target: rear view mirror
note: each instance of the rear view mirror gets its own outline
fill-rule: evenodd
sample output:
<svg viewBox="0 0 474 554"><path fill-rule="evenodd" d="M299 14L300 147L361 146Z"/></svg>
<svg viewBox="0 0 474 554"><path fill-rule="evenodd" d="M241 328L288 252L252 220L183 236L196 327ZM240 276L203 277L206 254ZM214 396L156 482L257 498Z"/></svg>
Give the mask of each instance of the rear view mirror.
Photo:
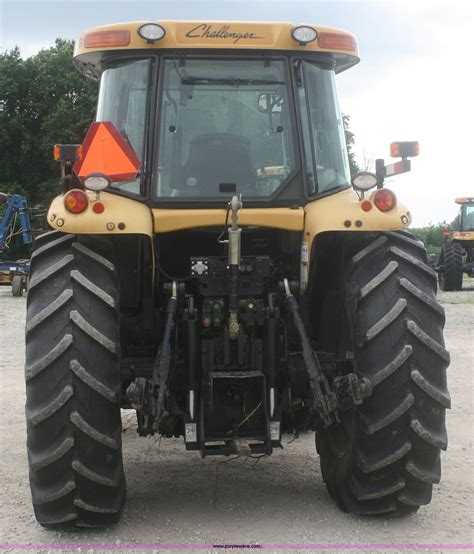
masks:
<svg viewBox="0 0 474 554"><path fill-rule="evenodd" d="M258 97L258 108L259 112L264 113L281 113L282 109L283 98L280 95L272 93L261 93Z"/></svg>

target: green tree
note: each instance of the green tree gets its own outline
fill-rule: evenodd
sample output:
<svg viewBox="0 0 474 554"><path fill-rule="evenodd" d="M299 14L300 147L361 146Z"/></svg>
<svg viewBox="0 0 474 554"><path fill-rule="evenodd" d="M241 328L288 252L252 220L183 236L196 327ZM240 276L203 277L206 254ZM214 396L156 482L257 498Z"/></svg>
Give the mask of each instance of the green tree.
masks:
<svg viewBox="0 0 474 554"><path fill-rule="evenodd" d="M343 123L346 143L350 169L351 176L360 171L360 167L357 163L353 150L353 146L355 143L355 137L354 133L350 129L350 116L343 113Z"/></svg>
<svg viewBox="0 0 474 554"><path fill-rule="evenodd" d="M423 242L429 254L434 254L439 255L445 239L444 234L444 230L450 226L445 222L434 224L419 228L410 228L410 230L414 235L416 239Z"/></svg>
<svg viewBox="0 0 474 554"><path fill-rule="evenodd" d="M54 143L81 143L94 116L98 88L96 83L87 79L75 69L72 63L73 42L57 38L54 46L26 59L22 59L18 48L0 54L0 191L24 194L28 198L29 204L47 204L59 189L58 177L59 171L52 159L52 151Z"/></svg>

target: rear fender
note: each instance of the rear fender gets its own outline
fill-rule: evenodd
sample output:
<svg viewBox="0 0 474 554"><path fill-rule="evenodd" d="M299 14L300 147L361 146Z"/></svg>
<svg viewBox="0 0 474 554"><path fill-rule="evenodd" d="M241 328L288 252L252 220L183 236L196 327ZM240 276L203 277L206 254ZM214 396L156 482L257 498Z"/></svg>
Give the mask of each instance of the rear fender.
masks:
<svg viewBox="0 0 474 554"><path fill-rule="evenodd" d="M116 194L105 192L98 193L86 191L89 200L89 204L85 211L79 214L74 214L67 211L64 205L64 195L57 196L52 202L47 215L48 222L51 227L61 232L75 234L142 234L153 238L153 220L150 208L141 202ZM101 214L94 212L93 206L99 200L104 206L104 210Z"/></svg>
<svg viewBox="0 0 474 554"><path fill-rule="evenodd" d="M398 202L394 208L388 212L381 212L372 202L375 191L371 194L366 194L366 199L371 201L372 208L367 212L361 209L361 201L355 191L351 189L346 189L338 193L313 201L305 206L305 223L302 247L301 265L300 272L301 292L304 292L307 286L311 254L313 250L313 242L319 234L330 231L337 232L352 232L357 233L371 231L392 231L405 229L411 224L412 218L410 212L402 203Z"/></svg>

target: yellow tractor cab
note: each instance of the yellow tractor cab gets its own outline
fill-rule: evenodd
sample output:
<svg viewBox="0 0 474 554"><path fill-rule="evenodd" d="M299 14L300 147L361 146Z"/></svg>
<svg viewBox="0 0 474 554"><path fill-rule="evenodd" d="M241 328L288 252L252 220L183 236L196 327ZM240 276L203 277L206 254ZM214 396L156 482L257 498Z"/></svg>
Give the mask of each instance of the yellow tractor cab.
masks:
<svg viewBox="0 0 474 554"><path fill-rule="evenodd" d="M244 217L251 217L253 223L264 224L274 212L279 218L279 227L304 229L305 207L314 199L349 190L351 180L345 145L344 130L335 87L335 75L359 62L356 39L351 34L337 29L276 23L233 23L163 22L159 25L140 23L106 26L81 34L75 47L74 64L87 76L101 80L97 121L112 122L140 159L140 168L133 180L110 183L109 192L144 200L152 208L153 226L143 220L142 231L147 234L202 226L201 213L194 208L218 208L222 213L231 194L242 195L245 208ZM376 229L379 210L361 210L359 197L353 191L346 196L351 208L346 218L338 218L331 225L333 229L346 230L349 219L352 228ZM384 213L385 228L407 227L411 219L408 210L395 200ZM310 243L320 229L312 227L321 216L336 208L330 197L309 219L313 222L306 242ZM172 208L192 210L186 217ZM216 225L221 225L222 215L214 214ZM63 231L69 230L71 218L66 218ZM260 215L257 208L267 208Z"/></svg>
<svg viewBox="0 0 474 554"><path fill-rule="evenodd" d="M455 238L459 238L461 240L474 240L474 197L460 197L455 199L455 202L460 205L460 209L456 223ZM466 233L463 235L460 233Z"/></svg>
<svg viewBox="0 0 474 554"><path fill-rule="evenodd" d="M384 184L385 177L410 171L410 158L419 154L417 142L394 142L391 146L392 165L378 159L375 173L363 172L351 177L335 83L336 76L359 62L356 38L346 31L314 25L244 22L161 21L114 24L83 32L75 44L74 65L86 76L100 81L97 115L82 145L55 145L54 154L62 167L63 193L53 200L47 216L52 230L37 238L31 262L26 338L27 421L31 488L36 517L43 526L84 525L105 526L118 520L126 493L122 460L120 408L136 410L139 435L183 436L185 448L203 455L269 455L282 445L282 434L315 430L323 477L332 496L342 510L362 514L412 511L430 502L432 485L440 480L439 452L446 447L445 410L450 405L445 373L449 360L443 341L444 314L436 299L436 279L423 246L406 231L412 214Z"/></svg>

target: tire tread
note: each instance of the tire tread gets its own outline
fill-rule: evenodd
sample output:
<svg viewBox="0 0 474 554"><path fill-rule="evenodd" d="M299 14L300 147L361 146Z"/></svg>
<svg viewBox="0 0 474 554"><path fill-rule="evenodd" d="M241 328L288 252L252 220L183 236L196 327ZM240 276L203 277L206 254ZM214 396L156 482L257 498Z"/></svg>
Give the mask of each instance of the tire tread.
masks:
<svg viewBox="0 0 474 554"><path fill-rule="evenodd" d="M118 281L114 264L107 257L107 249L103 239L95 237L77 237L53 231L36 238L30 271L31 277L27 305L25 378L26 392L27 445L32 499L36 517L41 525L56 528L108 526L118 521L125 496L125 484L121 448Z"/></svg>
<svg viewBox="0 0 474 554"><path fill-rule="evenodd" d="M367 234L368 242L349 258L345 285L347 314L352 337L356 373L370 380L373 394L352 411L344 414L340 425L317 431L317 441L323 475L330 493L342 510L359 514L402 513L414 511L431 500L432 485L440 480L440 451L447 448L445 411L451 404L446 384L446 371L450 358L443 341L444 311L437 301L435 272L427 265L428 260L425 248L408 233L389 232L381 234Z"/></svg>

